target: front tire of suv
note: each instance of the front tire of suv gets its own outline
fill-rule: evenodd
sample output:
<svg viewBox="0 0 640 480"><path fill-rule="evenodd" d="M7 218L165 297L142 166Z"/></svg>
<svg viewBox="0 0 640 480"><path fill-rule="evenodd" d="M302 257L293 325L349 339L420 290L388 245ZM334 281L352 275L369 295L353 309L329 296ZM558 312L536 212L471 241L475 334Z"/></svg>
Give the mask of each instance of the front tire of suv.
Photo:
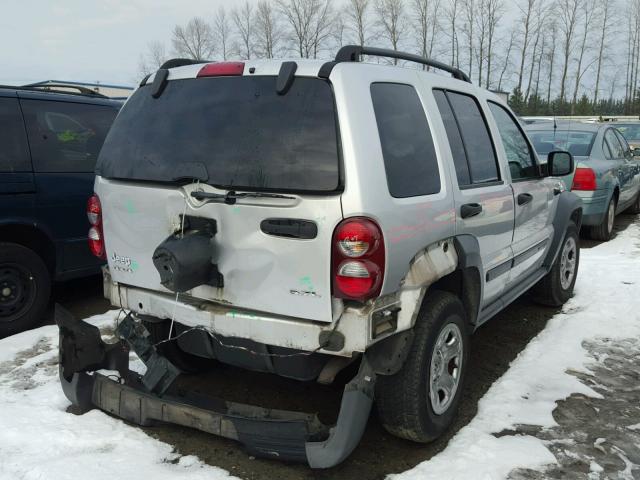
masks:
<svg viewBox="0 0 640 480"><path fill-rule="evenodd" d="M564 239L557 257L550 272L535 285L531 290L534 300L539 303L547 306L558 307L562 305L572 296L578 272L580 253L578 231L576 224L571 223L567 229Z"/></svg>
<svg viewBox="0 0 640 480"><path fill-rule="evenodd" d="M51 279L50 274L43 260L34 251L21 245L7 242L0 242L0 336L2 337L20 332L29 329L42 319L49 301L51 290Z"/></svg>
<svg viewBox="0 0 640 480"><path fill-rule="evenodd" d="M604 218L601 224L590 228L589 232L592 239L600 241L607 241L611 239L612 234L615 221L616 201L614 196L610 201Z"/></svg>
<svg viewBox="0 0 640 480"><path fill-rule="evenodd" d="M428 293L420 312L414 328L414 339L408 358L400 371L392 376L379 376L376 387L376 401L379 418L387 431L396 436L424 444L441 436L453 421L462 395L469 358L469 340L467 316L461 301L451 293L437 290Z"/></svg>

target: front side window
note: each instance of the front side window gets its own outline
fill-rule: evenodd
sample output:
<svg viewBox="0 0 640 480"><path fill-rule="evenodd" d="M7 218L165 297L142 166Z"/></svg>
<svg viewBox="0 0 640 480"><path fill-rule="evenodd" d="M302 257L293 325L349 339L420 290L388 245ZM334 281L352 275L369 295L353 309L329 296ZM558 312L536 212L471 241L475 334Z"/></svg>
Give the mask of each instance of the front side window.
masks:
<svg viewBox="0 0 640 480"><path fill-rule="evenodd" d="M502 141L511 174L513 180L536 178L540 176L540 172L533 153L520 127L509 113L501 106L493 102L489 102L489 108L496 122Z"/></svg>
<svg viewBox="0 0 640 480"><path fill-rule="evenodd" d="M31 170L30 160L28 154L28 148L24 126L17 98L0 98L0 173L27 172Z"/></svg>
<svg viewBox="0 0 640 480"><path fill-rule="evenodd" d="M101 146L118 111L113 107L101 105L26 99L21 101L23 108L35 171L41 172L78 172L76 173L93 172Z"/></svg>
<svg viewBox="0 0 640 480"><path fill-rule="evenodd" d="M393 197L402 198L438 193L441 185L436 154L428 122L422 104L414 87L409 85L389 83L373 83L371 87L371 95L382 149L389 192Z"/></svg>
<svg viewBox="0 0 640 480"><path fill-rule="evenodd" d="M608 146L611 154L611 159L620 159L624 158L624 151L622 146L612 129L608 129L605 133L604 140Z"/></svg>

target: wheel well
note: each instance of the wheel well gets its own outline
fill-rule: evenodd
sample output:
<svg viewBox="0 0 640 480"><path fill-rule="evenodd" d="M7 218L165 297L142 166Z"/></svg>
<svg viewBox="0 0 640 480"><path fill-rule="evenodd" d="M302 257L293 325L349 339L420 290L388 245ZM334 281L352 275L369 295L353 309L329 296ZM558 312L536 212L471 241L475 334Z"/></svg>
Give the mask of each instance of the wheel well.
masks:
<svg viewBox="0 0 640 480"><path fill-rule="evenodd" d="M54 244L48 236L41 230L35 227L24 225L5 225L0 227L0 237L3 241L15 243L31 249L41 257L52 275L55 273L56 263L56 253Z"/></svg>
<svg viewBox="0 0 640 480"><path fill-rule="evenodd" d="M614 189L613 196L614 199L615 197L616 205L617 205L619 197L619 188L617 185Z"/></svg>
<svg viewBox="0 0 640 480"><path fill-rule="evenodd" d="M429 288L430 290L434 289L446 291L454 294L460 298L467 313L469 322L474 325L477 319L480 302L481 292L481 277L477 268L473 267L466 267L468 268L458 269L434 282Z"/></svg>
<svg viewBox="0 0 640 480"><path fill-rule="evenodd" d="M577 227L579 231L581 227L582 217L582 209L578 208L578 209L574 210L571 215L570 218L574 223Z"/></svg>

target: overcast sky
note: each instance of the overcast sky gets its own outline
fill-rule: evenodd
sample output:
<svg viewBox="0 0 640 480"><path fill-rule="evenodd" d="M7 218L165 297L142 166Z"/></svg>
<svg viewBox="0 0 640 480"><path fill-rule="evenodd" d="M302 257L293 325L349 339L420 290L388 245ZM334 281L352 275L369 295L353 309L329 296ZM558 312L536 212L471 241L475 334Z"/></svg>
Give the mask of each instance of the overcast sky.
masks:
<svg viewBox="0 0 640 480"><path fill-rule="evenodd" d="M175 25L185 23L193 16L201 16L211 20L219 5L233 6L237 1L231 0L2 0L0 23L0 84L21 84L50 79L108 83L132 85L135 81L139 57L146 49L148 42L155 40L167 40Z"/></svg>

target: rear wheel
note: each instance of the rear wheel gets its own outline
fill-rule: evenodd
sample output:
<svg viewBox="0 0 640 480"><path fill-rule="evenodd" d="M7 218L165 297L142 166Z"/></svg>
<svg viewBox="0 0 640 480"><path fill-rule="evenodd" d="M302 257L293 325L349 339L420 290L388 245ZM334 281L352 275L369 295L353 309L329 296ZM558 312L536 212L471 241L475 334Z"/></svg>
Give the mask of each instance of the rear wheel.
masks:
<svg viewBox="0 0 640 480"><path fill-rule="evenodd" d="M590 228L590 235L592 239L602 241L609 241L612 235L615 219L616 201L615 197L610 200L604 219L601 224Z"/></svg>
<svg viewBox="0 0 640 480"><path fill-rule="evenodd" d="M51 278L48 270L42 259L33 251L21 245L13 243L0 242L0 337L20 332L32 327L42 319L49 301L51 290Z"/></svg>
<svg viewBox="0 0 640 480"><path fill-rule="evenodd" d="M215 364L215 360L202 357L188 353L181 349L176 340L165 342L163 341L169 338L171 320L159 320L155 319L151 320L140 315L146 328L150 334L152 342L157 345L158 352L164 356L184 373L201 373L210 370ZM175 338L176 332L175 327L172 334Z"/></svg>
<svg viewBox="0 0 640 480"><path fill-rule="evenodd" d="M571 223L567 230L557 258L550 272L533 287L531 291L535 300L544 305L557 307L563 305L572 295L578 273L580 251L579 246L578 230L575 224Z"/></svg>
<svg viewBox="0 0 640 480"><path fill-rule="evenodd" d="M414 340L408 358L400 371L392 376L379 376L376 387L376 398L378 413L382 423L386 430L399 437L423 443L436 439L449 427L455 417L463 390L469 355L469 340L466 314L463 305L457 297L449 292L435 291L428 293L414 328Z"/></svg>

